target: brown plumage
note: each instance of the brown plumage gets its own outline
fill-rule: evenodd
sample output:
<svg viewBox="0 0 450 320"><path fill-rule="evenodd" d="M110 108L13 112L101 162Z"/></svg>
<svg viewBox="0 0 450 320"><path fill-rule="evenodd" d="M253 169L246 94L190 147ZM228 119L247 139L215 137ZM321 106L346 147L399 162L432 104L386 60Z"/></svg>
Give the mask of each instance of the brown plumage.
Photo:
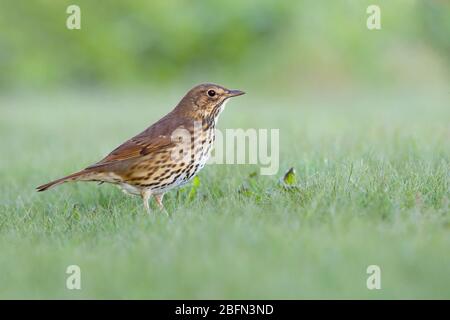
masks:
<svg viewBox="0 0 450 320"><path fill-rule="evenodd" d="M44 191L54 186L70 181L91 181L106 182L118 185L126 192L142 196L145 208L149 211L148 199L153 195L159 206L163 209L162 200L164 193L173 188L184 184L194 177L205 164L209 156L215 138L214 131L218 117L223 109L228 98L244 94L244 92L237 90L230 90L216 84L202 84L191 89L171 112L142 132L124 143L118 147L102 160L78 172L37 187L37 191Z"/></svg>

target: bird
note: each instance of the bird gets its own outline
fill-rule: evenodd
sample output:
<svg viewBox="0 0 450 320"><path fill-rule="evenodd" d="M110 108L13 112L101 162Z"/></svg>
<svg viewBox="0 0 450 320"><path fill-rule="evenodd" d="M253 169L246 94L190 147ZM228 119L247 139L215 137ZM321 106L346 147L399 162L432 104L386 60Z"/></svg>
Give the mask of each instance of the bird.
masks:
<svg viewBox="0 0 450 320"><path fill-rule="evenodd" d="M181 186L193 179L206 163L210 155L215 138L215 132L217 121L229 98L246 94L240 90L231 90L219 85L211 83L202 83L189 90L172 111L140 133L120 145L100 161L89 166L84 169L37 187L38 193L67 182L78 181L90 181L113 184L118 186L126 193L141 196L147 213L151 213L149 201L153 196L160 210L165 210L163 203L164 194L170 190Z"/></svg>

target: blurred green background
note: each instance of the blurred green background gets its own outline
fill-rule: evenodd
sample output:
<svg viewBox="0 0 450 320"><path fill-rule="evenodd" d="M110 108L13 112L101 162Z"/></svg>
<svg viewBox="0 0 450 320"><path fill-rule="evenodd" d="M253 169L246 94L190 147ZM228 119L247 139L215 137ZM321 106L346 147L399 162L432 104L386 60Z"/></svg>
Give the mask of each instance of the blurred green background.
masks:
<svg viewBox="0 0 450 320"><path fill-rule="evenodd" d="M0 216L0 298L344 298L450 298L450 168L450 0L305 0L289 1L249 0L187 1L0 0ZM275 176L255 176L258 165L207 165L199 174L201 184L192 202L186 197L192 185L168 193L164 201L172 218L166 218L153 206L156 216L145 215L140 198L126 196L112 186L83 183L67 184L44 193L35 192L36 186L80 169L102 158L105 154L167 113L189 88L200 82L214 82L248 92L229 103L219 122L219 128L280 128L280 170ZM70 291L65 287L67 265L78 264L82 270L82 291ZM382 290L368 290L366 268L375 263L382 269ZM369 31L366 26L368 4L380 5L382 30ZM66 29L67 7L72 4L81 6L81 30ZM298 185L293 193L280 188L279 180L289 167L297 169Z"/></svg>
<svg viewBox="0 0 450 320"><path fill-rule="evenodd" d="M302 83L333 86L365 82L383 85L438 82L449 75L450 53L450 1L442 0L316 1L312 0L284 1L263 0L173 1L156 0L148 1L102 0L55 1L49 0L25 1L1 0L0 8L0 89L5 90L12 87L42 88L57 86L128 86L141 85L163 86L178 81L192 83L214 80L248 82L255 86L267 86L275 84L290 88ZM377 4L381 7L382 30L370 32L366 27L366 7L371 4ZM67 30L66 25L66 7L75 3L81 7L81 30Z"/></svg>

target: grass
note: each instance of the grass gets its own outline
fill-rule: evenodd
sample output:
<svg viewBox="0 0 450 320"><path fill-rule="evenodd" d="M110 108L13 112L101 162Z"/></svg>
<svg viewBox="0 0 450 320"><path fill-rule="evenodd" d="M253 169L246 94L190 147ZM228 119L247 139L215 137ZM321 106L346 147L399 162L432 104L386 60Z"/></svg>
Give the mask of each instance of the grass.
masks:
<svg viewBox="0 0 450 320"><path fill-rule="evenodd" d="M165 200L171 219L157 213L154 217L146 216L140 199L127 196L112 186L85 183L67 184L40 195L33 190L38 185L81 168L99 159L118 144L159 118L177 101L178 96L120 92L112 93L51 93L47 95L10 95L1 97L0 137L2 154L0 158L0 298L284 298L289 299L312 298L450 298L450 214L449 210L450 120L449 96L445 91L423 89L411 91L334 93L327 95L320 92L288 98L260 98L253 92L230 103L221 118L220 128L280 128L280 172L275 176L248 177L258 167L246 165L208 165L200 174L200 184L194 199L188 200L189 184L182 192L171 191ZM65 286L67 265L80 265L82 274L82 290L67 290ZM368 290L366 268L371 264L379 265L382 273L382 290ZM279 179L289 167L296 167L298 188L292 192L278 188ZM244 194L237 192L242 185L248 185L251 192Z"/></svg>

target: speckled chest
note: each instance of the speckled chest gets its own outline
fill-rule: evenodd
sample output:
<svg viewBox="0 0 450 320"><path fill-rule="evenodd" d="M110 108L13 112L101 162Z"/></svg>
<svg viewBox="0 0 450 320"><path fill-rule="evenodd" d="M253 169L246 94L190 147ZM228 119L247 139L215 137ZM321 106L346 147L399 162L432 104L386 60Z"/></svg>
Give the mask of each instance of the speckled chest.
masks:
<svg viewBox="0 0 450 320"><path fill-rule="evenodd" d="M214 128L207 128L206 130L204 129L200 130L192 136L191 144L188 151L184 150L183 157L181 161L180 166L182 170L174 176L172 182L175 186L184 184L190 180L204 167L210 156L212 148L214 143L215 137L215 132Z"/></svg>
<svg viewBox="0 0 450 320"><path fill-rule="evenodd" d="M142 169L136 171L125 181L121 185L122 189L128 193L137 194L143 189L150 190L155 193L163 193L175 187L183 185L192 179L205 165L209 158L215 139L215 123L207 123L195 130L190 137L190 143L184 145L184 147L179 147L165 154L161 154L158 158L153 158L140 164ZM178 157L174 158L174 151Z"/></svg>

